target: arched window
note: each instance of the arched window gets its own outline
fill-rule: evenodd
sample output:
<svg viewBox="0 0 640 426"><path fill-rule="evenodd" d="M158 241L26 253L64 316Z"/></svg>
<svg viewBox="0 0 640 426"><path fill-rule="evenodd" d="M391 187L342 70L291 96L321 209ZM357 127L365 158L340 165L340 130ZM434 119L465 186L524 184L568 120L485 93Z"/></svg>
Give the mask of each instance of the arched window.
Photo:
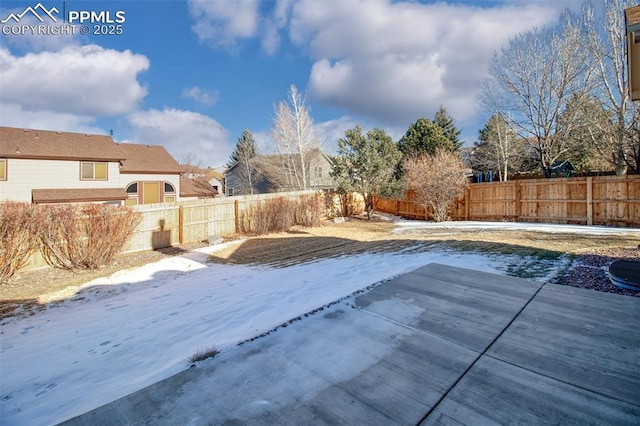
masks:
<svg viewBox="0 0 640 426"><path fill-rule="evenodd" d="M138 196L138 182L134 182L130 184L125 188L125 192L127 193L127 198L125 201L125 205L131 206L132 205L137 205L139 197Z"/></svg>
<svg viewBox="0 0 640 426"><path fill-rule="evenodd" d="M176 192L174 187L171 183L165 182L164 183L164 194L165 194L164 198L164 202L175 202L176 200Z"/></svg>
<svg viewBox="0 0 640 426"><path fill-rule="evenodd" d="M126 193L129 194L137 194L138 192L138 183L136 182L131 184L126 187Z"/></svg>

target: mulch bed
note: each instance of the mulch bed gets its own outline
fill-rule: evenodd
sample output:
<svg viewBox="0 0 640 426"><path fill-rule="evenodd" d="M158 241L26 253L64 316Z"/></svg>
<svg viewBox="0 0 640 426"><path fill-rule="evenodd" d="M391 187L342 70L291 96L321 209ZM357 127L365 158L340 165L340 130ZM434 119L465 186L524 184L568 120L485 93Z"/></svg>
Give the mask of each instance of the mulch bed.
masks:
<svg viewBox="0 0 640 426"><path fill-rule="evenodd" d="M620 294L631 296L640 297L640 291L627 290L618 287L611 283L607 275L608 268L614 261L622 259L640 261L640 249L628 248L610 248L606 249L594 249L578 256L572 268L562 276L558 278L557 283L570 286L597 290L598 291Z"/></svg>

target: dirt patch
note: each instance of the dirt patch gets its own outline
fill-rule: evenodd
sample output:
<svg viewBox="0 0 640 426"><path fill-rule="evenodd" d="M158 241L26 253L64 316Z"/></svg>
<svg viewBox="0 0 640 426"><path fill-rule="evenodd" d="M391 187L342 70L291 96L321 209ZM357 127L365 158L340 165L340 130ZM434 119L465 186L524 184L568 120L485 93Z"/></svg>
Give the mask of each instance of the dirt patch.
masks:
<svg viewBox="0 0 640 426"><path fill-rule="evenodd" d="M527 277L525 270L533 270L544 261L554 262L562 256L568 256L574 260L568 270L562 271L560 283L582 287L628 294L632 292L609 287L603 270L615 259L630 256L637 256L637 236L632 234L602 235L589 235L512 231L489 231L442 229L416 230L404 229L399 233L396 224L390 221L353 219L342 223L328 223L324 226L315 228L295 228L288 232L248 238L215 252L212 256L213 262L237 264L260 264L275 267L284 267L329 258L367 253L398 252L415 252L444 249L531 258L532 262L520 264L520 271L505 271L516 275ZM10 315L18 308L38 307L47 294L60 293L67 287L76 287L93 279L110 275L118 271L157 261L168 256L175 256L205 245L198 243L154 251L140 252L121 255L109 266L96 270L74 272L50 268L24 272L13 278L7 283L0 285L0 318ZM595 264L590 274L580 272Z"/></svg>

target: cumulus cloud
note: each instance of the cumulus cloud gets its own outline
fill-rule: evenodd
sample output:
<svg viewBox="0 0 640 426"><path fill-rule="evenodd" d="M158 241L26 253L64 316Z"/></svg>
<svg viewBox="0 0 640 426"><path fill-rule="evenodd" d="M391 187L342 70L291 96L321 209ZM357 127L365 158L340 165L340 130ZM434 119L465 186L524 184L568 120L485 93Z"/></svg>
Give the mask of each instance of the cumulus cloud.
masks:
<svg viewBox="0 0 640 426"><path fill-rule="evenodd" d="M2 89L0 93L0 104L5 105L17 105L24 112L52 112L82 116L100 117L126 114L136 109L148 91L137 80L138 74L149 68L149 61L145 56L126 51L106 49L96 45L68 46L58 51L45 51L38 53L29 53L23 56L14 56L7 48L0 48L0 65Z"/></svg>
<svg viewBox="0 0 640 426"><path fill-rule="evenodd" d="M180 158L188 153L192 153L205 165L217 167L226 163L234 147L229 141L229 133L215 119L199 113L171 108L164 108L163 110L151 109L132 113L127 116L127 120L131 127L133 135L132 142L156 145L162 145L176 158Z"/></svg>
<svg viewBox="0 0 640 426"><path fill-rule="evenodd" d="M476 93L480 82L486 77L491 53L505 43L511 37L529 27L545 25L557 19L558 11L543 4L504 4L499 7L483 8L466 5L449 5L444 3L424 4L381 0L366 2L320 2L303 0L293 5L289 29L292 42L309 51L314 61L310 74L308 90L311 97L322 102L374 118L388 124L407 124L422 116L431 117L442 103L463 124L477 113Z"/></svg>
<svg viewBox="0 0 640 426"><path fill-rule="evenodd" d="M201 104L207 106L212 106L217 102L218 98L218 91L209 91L199 87L195 86L193 87L183 89L182 96L184 97L192 99Z"/></svg>
<svg viewBox="0 0 640 426"><path fill-rule="evenodd" d="M3 126L58 131L64 131L94 134L103 134L106 132L102 128L95 126L95 118L90 116L65 113L60 113L52 111L24 111L20 105L12 104L0 104L1 113L0 124Z"/></svg>
<svg viewBox="0 0 640 426"><path fill-rule="evenodd" d="M188 4L190 13L195 22L191 28L198 36L201 41L207 42L217 47L232 49L237 46L237 40L253 37L257 33L260 16L258 12L259 0L212 1L206 0L190 0Z"/></svg>
<svg viewBox="0 0 640 426"><path fill-rule="evenodd" d="M281 32L283 28L285 28L289 21L290 11L295 0L276 0L272 13L264 18L261 26L262 28L262 47L265 53L269 55L275 54L279 47L281 42Z"/></svg>

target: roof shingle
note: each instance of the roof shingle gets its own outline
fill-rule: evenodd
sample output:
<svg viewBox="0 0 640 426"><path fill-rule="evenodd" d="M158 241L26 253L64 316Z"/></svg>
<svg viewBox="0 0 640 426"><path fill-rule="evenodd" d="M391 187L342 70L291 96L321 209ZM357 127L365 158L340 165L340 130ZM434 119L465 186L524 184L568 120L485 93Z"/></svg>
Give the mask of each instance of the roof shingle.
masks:
<svg viewBox="0 0 640 426"><path fill-rule="evenodd" d="M121 173L179 174L184 170L163 146L117 143L109 136L101 135L14 128L8 127L0 127L0 158L43 159L58 160L103 161L121 162Z"/></svg>

